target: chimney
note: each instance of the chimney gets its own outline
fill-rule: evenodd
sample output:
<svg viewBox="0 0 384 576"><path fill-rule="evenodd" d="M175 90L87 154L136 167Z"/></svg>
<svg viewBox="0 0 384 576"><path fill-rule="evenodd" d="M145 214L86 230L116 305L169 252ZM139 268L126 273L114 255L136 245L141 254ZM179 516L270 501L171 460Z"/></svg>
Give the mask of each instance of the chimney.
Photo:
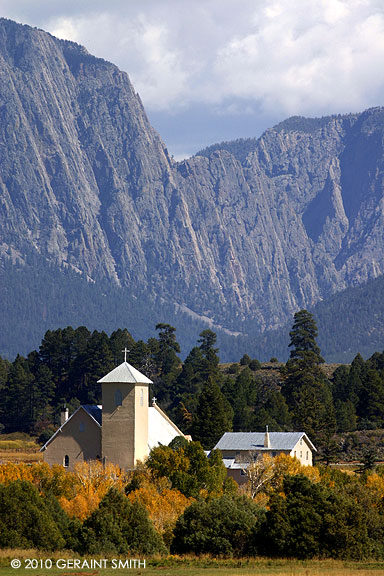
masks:
<svg viewBox="0 0 384 576"><path fill-rule="evenodd" d="M270 443L270 439L268 429L268 424L266 427L266 430L264 438L264 448L269 448L271 447Z"/></svg>
<svg viewBox="0 0 384 576"><path fill-rule="evenodd" d="M61 412L61 425L62 425L68 420L69 414L68 408L67 408L65 404Z"/></svg>

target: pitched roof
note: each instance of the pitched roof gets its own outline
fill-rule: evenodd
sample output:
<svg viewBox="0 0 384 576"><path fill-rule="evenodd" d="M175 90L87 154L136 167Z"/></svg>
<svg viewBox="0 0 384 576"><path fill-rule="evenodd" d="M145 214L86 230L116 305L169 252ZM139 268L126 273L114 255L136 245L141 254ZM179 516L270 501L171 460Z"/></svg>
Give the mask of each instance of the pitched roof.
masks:
<svg viewBox="0 0 384 576"><path fill-rule="evenodd" d="M83 410L95 421L99 428L101 427L101 421L102 407L99 405L80 405L75 411L56 431L41 448L40 452L44 451L47 447L56 437L73 417L81 410Z"/></svg>
<svg viewBox="0 0 384 576"><path fill-rule="evenodd" d="M124 362L118 366L98 381L98 383L127 383L152 384L151 380L141 373L127 362Z"/></svg>
<svg viewBox="0 0 384 576"><path fill-rule="evenodd" d="M91 417L95 419L97 423L101 426L102 422L102 406L100 405L82 405L82 406Z"/></svg>
<svg viewBox="0 0 384 576"><path fill-rule="evenodd" d="M163 445L167 446L176 436L185 436L178 428L159 407L156 403L148 408L148 447L151 449L159 445Z"/></svg>
<svg viewBox="0 0 384 576"><path fill-rule="evenodd" d="M159 445L168 445L176 436L185 436L179 429L160 408L158 405L154 404L148 408L148 447L151 449ZM62 430L79 410L84 410L101 428L102 424L102 405L81 405L60 427L51 437L39 451L44 451L47 447Z"/></svg>
<svg viewBox="0 0 384 576"><path fill-rule="evenodd" d="M226 432L215 446L215 449L224 450L247 451L251 451L292 450L300 439L304 438L312 450L317 450L304 432L269 432L270 444L268 448L264 447L265 432Z"/></svg>

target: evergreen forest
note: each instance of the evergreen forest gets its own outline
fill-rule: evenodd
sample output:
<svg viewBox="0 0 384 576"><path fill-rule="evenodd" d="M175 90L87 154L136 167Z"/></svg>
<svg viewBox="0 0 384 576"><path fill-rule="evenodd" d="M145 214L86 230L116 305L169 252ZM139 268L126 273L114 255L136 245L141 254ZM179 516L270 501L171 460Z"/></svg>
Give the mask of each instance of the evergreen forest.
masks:
<svg viewBox="0 0 384 576"><path fill-rule="evenodd" d="M135 340L147 340L156 323L166 320L176 327L181 348L180 356L184 360L195 343L200 332L207 328L207 323L197 316L193 316L154 295L152 300L147 297L133 297L128 288L119 288L101 280L96 283L90 282L78 273L70 269L60 271L30 254L23 264L3 263L0 267L0 285L1 291L0 312L2 320L2 329L0 335L0 356L12 361L18 353L26 356L32 348L38 347L45 332L60 326L87 326L89 330L104 330L110 334L122 326L128 326ZM366 358L384 346L384 313L381 303L384 296L384 277L379 277L363 285L347 289L330 297L319 303L310 310L315 316L319 330L319 344L326 361L350 363L359 351ZM245 353L266 362L272 356L285 361L289 354L288 350L290 325L259 334L252 321L245 320L240 328L241 334L235 336L217 327L209 327L216 332L221 361L226 362L237 362ZM233 327L236 332L240 327Z"/></svg>
<svg viewBox="0 0 384 576"><path fill-rule="evenodd" d="M101 399L97 380L122 361L124 348L129 350L127 360L153 380L152 393L185 433L192 433L193 442L177 436L169 446L154 447L146 461L130 471L97 461L77 463L72 471L42 463L0 463L0 547L46 550L71 550L79 555L134 554L146 557L185 554L243 558L255 556L301 558L384 559L384 469L372 452L364 454L358 473L348 473L329 466L335 454L336 439L349 434L376 433L383 427L384 399L384 353L376 353L365 361L359 354L350 365L326 366L317 342L318 332L314 316L304 309L295 314L289 336L289 360L283 364L273 358L266 364L245 354L237 363L221 365L214 331L204 329L183 363L174 326L158 322L155 336L146 341L134 339L127 329L119 329L109 334L81 327L47 331L39 348L25 357L18 355L13 362L0 359L1 417L3 432L24 431L38 436L43 443L57 427L64 402L72 412L80 403L95 404ZM272 430L305 430L318 448L317 466L302 466L298 460L282 453L274 458L266 454L246 468L248 482L241 489L227 474L220 452L212 449L224 431L263 430L266 424Z"/></svg>
<svg viewBox="0 0 384 576"><path fill-rule="evenodd" d="M221 365L215 332L204 329L183 362L180 358L180 349L175 328L169 324L157 323L155 335L147 340L135 340L126 328L115 330L109 336L103 331L91 331L84 326L47 331L38 350L31 351L26 357L18 355L13 362L0 358L0 420L2 433L25 432L37 436L41 442L46 441L59 425L61 410L65 404L71 413L81 404L101 404L101 387L96 382L123 360L123 349L128 348L127 360L154 382L150 393L185 434L189 434L206 449L212 449L225 431L264 431L267 424L271 431L305 431L319 450L318 458L330 461L353 441L339 435L378 431L384 427L384 353L376 352L365 361L359 353L349 365L326 365L317 342L318 334L315 318L310 312L303 310L295 314L290 336L290 357L286 363L278 363L276 357L264 364L244 353L237 363Z"/></svg>

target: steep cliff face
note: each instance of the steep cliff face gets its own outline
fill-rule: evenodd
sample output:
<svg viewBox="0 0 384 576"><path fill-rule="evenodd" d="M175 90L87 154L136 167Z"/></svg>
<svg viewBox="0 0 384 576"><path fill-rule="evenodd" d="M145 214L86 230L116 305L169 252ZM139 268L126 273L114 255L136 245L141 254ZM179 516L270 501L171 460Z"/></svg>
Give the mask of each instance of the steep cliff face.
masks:
<svg viewBox="0 0 384 576"><path fill-rule="evenodd" d="M146 294L149 300L159 295L167 302L209 319L234 331L250 324L261 329L279 326L298 308L310 305L336 291L384 273L383 164L384 109L372 109L361 114L325 118L320 120L289 119L242 147L228 144L178 164L173 162L161 140L151 126L127 76L111 64L88 54L83 47L56 39L42 31L0 19L0 257L22 261L31 249L59 267L70 266L96 281L101 277L130 288L132 296Z"/></svg>
<svg viewBox="0 0 384 576"><path fill-rule="evenodd" d="M0 24L0 99L2 160L0 169L1 195L1 236L3 251L15 250L22 255L26 247L33 247L47 259L79 269L95 279L104 275L118 282L127 280L132 273L145 276L145 258L140 247L144 239L140 233L143 223L135 206L146 203L146 225L150 225L166 201L162 183L170 172L168 155L158 136L150 126L138 96L134 91L126 74L121 72L113 65L89 55L84 48L72 43L59 41L44 32L3 20Z"/></svg>
<svg viewBox="0 0 384 576"><path fill-rule="evenodd" d="M201 177L198 172L209 163L209 173L215 173L220 159L222 172L211 192L213 204L214 189L221 191L216 200L219 213L222 206L231 206L231 220L226 221L223 213L222 224L226 231L227 242L231 242L237 267L236 276L240 283L232 282L233 290L225 295L227 302L240 294L241 279L245 279L243 297L239 299L237 310L257 320L261 327L274 327L299 307L308 306L346 287L359 284L384 273L383 230L383 164L384 110L376 107L361 114L317 119L292 118L267 131L259 140L225 144L220 151L220 145L187 162L196 186ZM239 160L235 180L228 180L228 166L232 166L236 156ZM203 226L212 226L213 218L209 218ZM221 270L232 270L228 264ZM210 245L216 244L213 237Z"/></svg>

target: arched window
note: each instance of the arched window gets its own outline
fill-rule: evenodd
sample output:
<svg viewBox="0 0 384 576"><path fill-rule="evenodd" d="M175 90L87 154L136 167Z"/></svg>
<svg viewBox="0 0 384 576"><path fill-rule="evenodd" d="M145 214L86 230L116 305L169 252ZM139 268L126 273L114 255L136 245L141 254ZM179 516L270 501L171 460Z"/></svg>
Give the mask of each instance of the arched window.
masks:
<svg viewBox="0 0 384 576"><path fill-rule="evenodd" d="M65 455L64 458L63 466L67 468L68 466L69 468L69 455Z"/></svg>
<svg viewBox="0 0 384 576"><path fill-rule="evenodd" d="M84 432L85 429L85 425L84 421L80 421L79 426L79 430L80 432Z"/></svg>
<svg viewBox="0 0 384 576"><path fill-rule="evenodd" d="M115 406L121 406L122 404L122 394L120 390L116 390L115 393Z"/></svg>
<svg viewBox="0 0 384 576"><path fill-rule="evenodd" d="M140 406L143 406L144 404L144 392L143 388L141 388L140 395Z"/></svg>

